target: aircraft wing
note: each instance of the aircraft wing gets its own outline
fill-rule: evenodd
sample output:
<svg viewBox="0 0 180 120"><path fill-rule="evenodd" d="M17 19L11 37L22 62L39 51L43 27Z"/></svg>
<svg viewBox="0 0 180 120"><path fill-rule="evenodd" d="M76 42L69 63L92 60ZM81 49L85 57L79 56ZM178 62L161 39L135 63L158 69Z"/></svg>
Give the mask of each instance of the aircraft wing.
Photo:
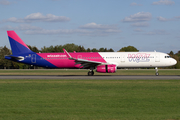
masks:
<svg viewBox="0 0 180 120"><path fill-rule="evenodd" d="M88 60L82 59L78 59L71 57L71 55L64 49L63 49L65 53L70 60L74 60L76 65L78 64L82 64L78 67L88 68L93 66L94 67L98 65L104 64L108 64L106 63L100 62Z"/></svg>
<svg viewBox="0 0 180 120"><path fill-rule="evenodd" d="M71 60L75 60L75 64L82 64L78 67L88 68L92 66L94 67L98 65L103 64L102 62L92 61L81 59L74 59L74 58ZM70 58L69 57L69 59L70 59Z"/></svg>

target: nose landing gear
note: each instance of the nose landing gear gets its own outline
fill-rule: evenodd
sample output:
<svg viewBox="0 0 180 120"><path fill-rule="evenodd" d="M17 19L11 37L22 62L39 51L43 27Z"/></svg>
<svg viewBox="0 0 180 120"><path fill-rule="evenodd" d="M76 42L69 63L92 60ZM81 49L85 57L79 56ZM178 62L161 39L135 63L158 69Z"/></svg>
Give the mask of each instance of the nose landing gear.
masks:
<svg viewBox="0 0 180 120"><path fill-rule="evenodd" d="M159 76L158 69L159 68L155 67L156 72L155 75L158 76Z"/></svg>

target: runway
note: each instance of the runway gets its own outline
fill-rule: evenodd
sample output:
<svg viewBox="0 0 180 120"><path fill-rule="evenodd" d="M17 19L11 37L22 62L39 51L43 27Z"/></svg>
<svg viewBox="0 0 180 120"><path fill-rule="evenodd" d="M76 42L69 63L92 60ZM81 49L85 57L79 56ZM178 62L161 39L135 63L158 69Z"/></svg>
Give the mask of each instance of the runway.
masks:
<svg viewBox="0 0 180 120"><path fill-rule="evenodd" d="M2 75L1 74L0 79L78 79L76 80L81 79L86 79L86 80L90 79L93 80L91 79L98 80L180 80L180 76L176 75L168 76L169 75L165 76L153 76L149 75L135 76L115 75L107 75L103 76L99 75L100 76L96 75L92 76L78 75Z"/></svg>

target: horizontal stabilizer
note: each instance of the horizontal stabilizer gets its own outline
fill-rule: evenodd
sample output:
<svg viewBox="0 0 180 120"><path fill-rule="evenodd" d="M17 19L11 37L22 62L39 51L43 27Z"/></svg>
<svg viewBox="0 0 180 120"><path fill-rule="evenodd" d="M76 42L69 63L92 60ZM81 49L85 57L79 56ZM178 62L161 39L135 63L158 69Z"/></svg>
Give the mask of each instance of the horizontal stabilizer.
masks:
<svg viewBox="0 0 180 120"><path fill-rule="evenodd" d="M9 55L4 57L6 58L4 59L14 60L23 61L24 59L24 57L22 56Z"/></svg>

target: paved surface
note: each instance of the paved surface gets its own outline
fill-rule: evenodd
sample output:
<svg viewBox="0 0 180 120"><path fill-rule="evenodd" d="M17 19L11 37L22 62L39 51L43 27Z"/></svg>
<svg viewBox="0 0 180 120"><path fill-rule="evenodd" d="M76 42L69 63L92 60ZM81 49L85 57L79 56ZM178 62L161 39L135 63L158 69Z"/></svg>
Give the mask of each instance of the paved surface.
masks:
<svg viewBox="0 0 180 120"><path fill-rule="evenodd" d="M152 76L151 75L147 76L128 76L114 75L98 76L97 75L91 76L85 76L81 75L80 76L72 75L26 75L22 76L18 75L2 75L1 74L0 79L91 79L104 80L108 79L123 80L172 80L170 79L175 80L180 80L180 76Z"/></svg>

